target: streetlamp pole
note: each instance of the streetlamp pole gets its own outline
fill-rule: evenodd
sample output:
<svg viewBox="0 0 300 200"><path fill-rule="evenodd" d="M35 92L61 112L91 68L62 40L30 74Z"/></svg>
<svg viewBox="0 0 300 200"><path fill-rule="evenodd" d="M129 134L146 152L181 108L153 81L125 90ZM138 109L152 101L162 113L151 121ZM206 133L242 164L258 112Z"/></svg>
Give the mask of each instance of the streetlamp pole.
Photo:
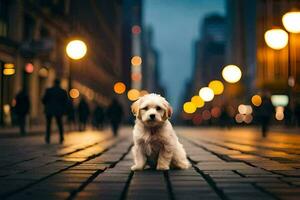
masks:
<svg viewBox="0 0 300 200"><path fill-rule="evenodd" d="M73 61L75 60L79 60L83 58L86 55L87 51L87 47L85 43L83 41L79 40L73 40L69 42L66 47L66 51L67 55L70 59L69 68L68 86L69 92L72 88L72 73Z"/></svg>

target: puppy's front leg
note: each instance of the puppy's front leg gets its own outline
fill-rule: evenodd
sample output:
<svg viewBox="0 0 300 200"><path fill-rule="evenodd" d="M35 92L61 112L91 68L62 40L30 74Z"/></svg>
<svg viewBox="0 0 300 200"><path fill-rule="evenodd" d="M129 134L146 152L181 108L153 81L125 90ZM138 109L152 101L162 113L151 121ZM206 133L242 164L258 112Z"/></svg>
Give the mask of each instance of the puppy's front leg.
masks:
<svg viewBox="0 0 300 200"><path fill-rule="evenodd" d="M170 166L170 163L172 159L173 153L172 148L171 150L171 146L167 145L165 145L159 152L159 154L157 166L157 170L169 170Z"/></svg>
<svg viewBox="0 0 300 200"><path fill-rule="evenodd" d="M146 162L146 157L143 152L142 149L143 148L139 145L137 144L133 146L132 150L134 161L135 164L131 167L131 170L135 171L136 170L143 170L145 166Z"/></svg>

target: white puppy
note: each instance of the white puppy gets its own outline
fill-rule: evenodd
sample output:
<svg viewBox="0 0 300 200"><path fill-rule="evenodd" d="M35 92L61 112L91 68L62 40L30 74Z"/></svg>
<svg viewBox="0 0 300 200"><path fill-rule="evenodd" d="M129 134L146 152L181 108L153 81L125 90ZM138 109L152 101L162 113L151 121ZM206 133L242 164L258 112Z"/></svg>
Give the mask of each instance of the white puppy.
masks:
<svg viewBox="0 0 300 200"><path fill-rule="evenodd" d="M132 104L132 112L137 117L133 131L133 137L134 145L132 149L134 160L134 165L130 168L133 170L143 170L146 164L158 170L169 170L170 166L176 168L183 169L187 169L190 165L186 157L186 153L182 145L179 141L168 118L170 118L172 113L172 109L169 104L164 98L157 94L149 94L140 98Z"/></svg>

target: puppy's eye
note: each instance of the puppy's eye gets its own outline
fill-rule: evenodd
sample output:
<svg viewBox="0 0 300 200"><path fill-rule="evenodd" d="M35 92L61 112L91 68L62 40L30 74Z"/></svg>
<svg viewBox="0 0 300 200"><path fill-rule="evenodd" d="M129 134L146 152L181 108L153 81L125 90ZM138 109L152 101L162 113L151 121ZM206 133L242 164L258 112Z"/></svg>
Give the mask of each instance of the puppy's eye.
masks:
<svg viewBox="0 0 300 200"><path fill-rule="evenodd" d="M146 107L142 108L142 110L148 110L148 109L147 105Z"/></svg>
<svg viewBox="0 0 300 200"><path fill-rule="evenodd" d="M157 111L160 111L162 108L158 106L156 108Z"/></svg>

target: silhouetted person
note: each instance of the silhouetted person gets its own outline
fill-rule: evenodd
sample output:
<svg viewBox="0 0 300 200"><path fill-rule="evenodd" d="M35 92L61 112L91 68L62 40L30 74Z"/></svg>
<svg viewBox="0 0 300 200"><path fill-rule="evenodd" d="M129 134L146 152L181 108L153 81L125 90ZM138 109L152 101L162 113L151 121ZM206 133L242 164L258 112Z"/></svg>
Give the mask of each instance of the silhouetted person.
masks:
<svg viewBox="0 0 300 200"><path fill-rule="evenodd" d="M271 119L274 114L274 108L271 101L269 97L265 96L263 96L262 99L262 103L260 107L259 108L259 118L262 130L262 136L265 137L267 133Z"/></svg>
<svg viewBox="0 0 300 200"><path fill-rule="evenodd" d="M80 102L78 106L78 110L79 124L79 131L83 131L85 130L88 119L90 112L89 107L85 99L83 97L80 101Z"/></svg>
<svg viewBox="0 0 300 200"><path fill-rule="evenodd" d="M74 130L73 127L75 127L76 122L75 117L75 109L73 103L73 101L71 100L68 101L67 114L67 120L69 127L70 130Z"/></svg>
<svg viewBox="0 0 300 200"><path fill-rule="evenodd" d="M123 115L123 109L120 103L115 99L113 99L110 105L107 110L107 116L110 122L113 132L114 136L117 136L120 123L121 123Z"/></svg>
<svg viewBox="0 0 300 200"><path fill-rule="evenodd" d="M297 122L296 122L298 127L300 127L300 104L298 101L295 106L294 112L295 116Z"/></svg>
<svg viewBox="0 0 300 200"><path fill-rule="evenodd" d="M93 115L93 121L94 127L98 129L101 128L102 130L104 121L105 116L104 109L99 105L97 105L94 110Z"/></svg>
<svg viewBox="0 0 300 200"><path fill-rule="evenodd" d="M60 80L56 79L54 82L54 86L50 88L47 89L43 98L42 101L45 107L46 123L46 143L50 143L51 124L52 118L55 118L59 130L60 138L60 143L62 143L64 139L63 123L62 118L65 113L66 113L69 99L66 91L60 87Z"/></svg>
<svg viewBox="0 0 300 200"><path fill-rule="evenodd" d="M25 128L26 122L26 117L29 112L30 106L30 101L26 90L24 89L22 89L16 96L15 98L16 102L15 108L15 112L17 116L18 125L20 129L20 133L22 136L26 135L26 126Z"/></svg>
<svg viewBox="0 0 300 200"><path fill-rule="evenodd" d="M230 116L227 109L227 106L226 105L222 107L220 118L220 125L222 128L225 127L229 128L230 126Z"/></svg>
<svg viewBox="0 0 300 200"><path fill-rule="evenodd" d="M291 104L289 102L288 104L284 109L284 115L285 125L288 127L292 125L293 112L291 108Z"/></svg>

